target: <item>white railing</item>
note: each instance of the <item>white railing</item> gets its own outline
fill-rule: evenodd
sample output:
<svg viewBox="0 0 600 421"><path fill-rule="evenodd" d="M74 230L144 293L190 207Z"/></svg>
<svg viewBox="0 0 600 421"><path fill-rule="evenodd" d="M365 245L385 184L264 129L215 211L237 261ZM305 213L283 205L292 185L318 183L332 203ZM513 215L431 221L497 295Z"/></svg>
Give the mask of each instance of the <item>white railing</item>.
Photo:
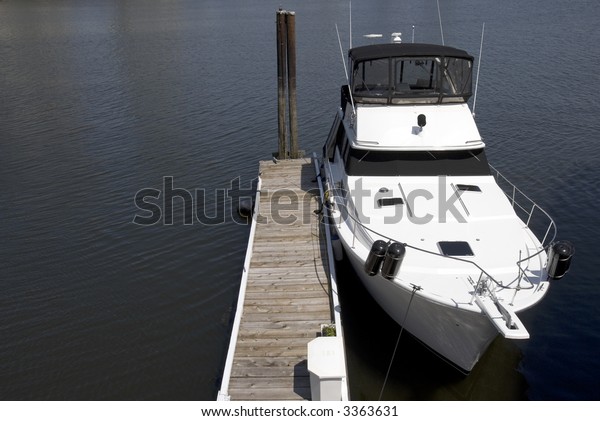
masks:
<svg viewBox="0 0 600 421"><path fill-rule="evenodd" d="M518 269L518 283L524 276L531 283L523 267L527 262L541 254L548 246L554 242L557 234L557 228L555 223L548 213L519 189L505 177L495 168L490 165L490 168L498 186L501 188L509 200L517 215L530 230L540 243L538 250L534 253L524 258L520 259L516 262Z"/></svg>
<svg viewBox="0 0 600 421"><path fill-rule="evenodd" d="M517 214L529 229L531 229L539 240L539 233L545 232L540 243L543 249L554 241L557 233L556 224L549 214L545 211L536 203L526 195L505 177L497 169L490 165L490 168L498 186L501 188L511 203Z"/></svg>

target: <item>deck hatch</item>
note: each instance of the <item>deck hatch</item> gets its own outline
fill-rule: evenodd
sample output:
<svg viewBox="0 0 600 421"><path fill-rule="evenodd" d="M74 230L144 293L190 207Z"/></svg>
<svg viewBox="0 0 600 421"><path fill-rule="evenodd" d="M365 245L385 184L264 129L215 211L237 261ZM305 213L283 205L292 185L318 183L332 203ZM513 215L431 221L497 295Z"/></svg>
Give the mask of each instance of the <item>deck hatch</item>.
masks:
<svg viewBox="0 0 600 421"><path fill-rule="evenodd" d="M458 190L467 191L481 192L481 188L479 186L473 185L461 184L457 184L456 187Z"/></svg>
<svg viewBox="0 0 600 421"><path fill-rule="evenodd" d="M439 241L438 244L440 250L444 255L451 256L473 256L474 254L468 242L462 241Z"/></svg>
<svg viewBox="0 0 600 421"><path fill-rule="evenodd" d="M377 203L378 207L389 206L400 205L404 203L402 198L398 197L392 197L388 198L381 198L377 200Z"/></svg>

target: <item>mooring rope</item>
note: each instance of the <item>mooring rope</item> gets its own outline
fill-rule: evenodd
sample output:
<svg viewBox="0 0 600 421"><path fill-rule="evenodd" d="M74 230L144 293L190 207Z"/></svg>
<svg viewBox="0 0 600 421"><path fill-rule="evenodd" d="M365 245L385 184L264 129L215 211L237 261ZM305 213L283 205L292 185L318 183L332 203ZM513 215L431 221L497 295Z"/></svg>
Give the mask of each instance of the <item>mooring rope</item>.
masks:
<svg viewBox="0 0 600 421"><path fill-rule="evenodd" d="M391 369L398 347L400 339L404 330L405 323L409 312L412 301L416 292L422 288L412 284L413 290L407 308L396 343L390 363L388 367L386 375L380 392L378 400L381 401L382 396L389 376Z"/></svg>

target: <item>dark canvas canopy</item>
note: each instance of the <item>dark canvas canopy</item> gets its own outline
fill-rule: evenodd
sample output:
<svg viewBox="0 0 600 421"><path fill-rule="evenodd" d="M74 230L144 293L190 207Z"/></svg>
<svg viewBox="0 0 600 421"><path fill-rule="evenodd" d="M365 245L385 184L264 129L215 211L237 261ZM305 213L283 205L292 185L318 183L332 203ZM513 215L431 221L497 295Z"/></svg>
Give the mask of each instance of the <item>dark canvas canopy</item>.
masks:
<svg viewBox="0 0 600 421"><path fill-rule="evenodd" d="M400 57L404 56L419 57L434 57L438 56L453 57L473 60L473 57L465 51L451 47L431 44L405 43L393 43L391 44L378 44L358 47L354 48L349 51L349 57L354 61L360 61L386 57Z"/></svg>

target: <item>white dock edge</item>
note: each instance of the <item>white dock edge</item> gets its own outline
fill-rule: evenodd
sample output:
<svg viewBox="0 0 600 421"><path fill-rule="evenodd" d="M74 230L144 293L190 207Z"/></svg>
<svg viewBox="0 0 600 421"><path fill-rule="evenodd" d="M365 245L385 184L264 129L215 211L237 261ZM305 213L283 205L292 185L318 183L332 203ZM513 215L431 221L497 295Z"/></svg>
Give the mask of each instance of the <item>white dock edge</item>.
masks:
<svg viewBox="0 0 600 421"><path fill-rule="evenodd" d="M342 319L341 318L341 305L339 300L338 288L335 267L335 263L330 230L328 226L325 229L327 249L331 298L336 329L336 337L339 338L336 347L336 356L339 360L339 369L341 377L340 388L341 386L340 399L343 401L349 401L349 392L344 340ZM323 183L321 177L320 161L315 153L313 153L313 161L315 166L316 178L318 183L323 212L328 212L324 202L324 198ZM318 346L313 352L312 359L316 358L320 358L319 354L323 350ZM309 343L308 363L310 372L311 362L311 348ZM311 390L313 387L313 374L311 371Z"/></svg>
<svg viewBox="0 0 600 421"><path fill-rule="evenodd" d="M251 262L253 246L257 222L257 218L259 214L260 193L262 185L262 180L259 175L254 207L252 215L252 220L248 243L238 297L235 315L223 375L220 389L217 396L217 401L229 401L230 397L228 389L231 375L239 330L243 311L245 295L248 277L249 267Z"/></svg>

